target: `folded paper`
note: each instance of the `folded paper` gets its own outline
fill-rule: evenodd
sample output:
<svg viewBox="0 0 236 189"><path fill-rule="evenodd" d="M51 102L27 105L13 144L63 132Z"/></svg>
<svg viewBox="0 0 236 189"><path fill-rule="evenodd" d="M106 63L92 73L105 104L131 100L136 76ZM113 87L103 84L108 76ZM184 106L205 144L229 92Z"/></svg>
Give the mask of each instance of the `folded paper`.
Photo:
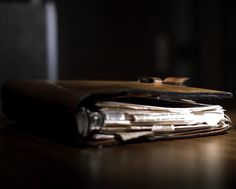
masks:
<svg viewBox="0 0 236 189"><path fill-rule="evenodd" d="M33 80L10 80L5 83L2 88L2 110L5 115L19 123L33 132L44 134L50 137L53 136L60 139L70 140L74 143L89 145L106 145L124 143L131 141L136 141L191 137L202 136L225 133L231 126L231 122L223 107L210 103L212 99L221 99L232 98L232 93L229 92L183 86L183 82L187 80L186 78L179 79L175 77L163 80L159 79L142 78L137 81L97 81L79 80L55 81ZM199 103L202 99L209 101L209 104Z"/></svg>

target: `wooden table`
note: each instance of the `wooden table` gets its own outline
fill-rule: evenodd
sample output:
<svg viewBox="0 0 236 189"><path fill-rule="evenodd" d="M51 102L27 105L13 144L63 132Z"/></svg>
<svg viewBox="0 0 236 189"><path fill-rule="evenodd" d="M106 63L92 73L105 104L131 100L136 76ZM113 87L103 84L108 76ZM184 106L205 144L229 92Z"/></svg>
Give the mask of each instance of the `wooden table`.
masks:
<svg viewBox="0 0 236 189"><path fill-rule="evenodd" d="M30 135L9 127L4 124L3 118L0 128L0 187L3 188L71 188L139 188L208 188L212 189L223 188L236 188L236 129L232 129L227 134L215 136L189 139L184 139L134 144L103 148L75 148L55 143ZM236 118L236 113L229 114L235 123Z"/></svg>

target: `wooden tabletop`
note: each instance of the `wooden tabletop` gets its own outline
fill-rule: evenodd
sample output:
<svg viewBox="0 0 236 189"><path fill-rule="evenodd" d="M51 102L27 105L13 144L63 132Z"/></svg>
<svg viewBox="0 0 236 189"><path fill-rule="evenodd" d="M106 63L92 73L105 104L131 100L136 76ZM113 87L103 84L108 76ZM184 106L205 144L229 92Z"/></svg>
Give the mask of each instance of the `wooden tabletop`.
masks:
<svg viewBox="0 0 236 189"><path fill-rule="evenodd" d="M7 126L2 119L2 123L0 126L0 188L7 188L67 188L135 188L202 188L216 189L219 188L236 188L236 181L235 177L236 169L236 129L230 130L227 134L207 137L188 139L169 140L101 148L78 148L54 143L44 139L27 134L19 130ZM230 113L231 119L236 120L236 113Z"/></svg>

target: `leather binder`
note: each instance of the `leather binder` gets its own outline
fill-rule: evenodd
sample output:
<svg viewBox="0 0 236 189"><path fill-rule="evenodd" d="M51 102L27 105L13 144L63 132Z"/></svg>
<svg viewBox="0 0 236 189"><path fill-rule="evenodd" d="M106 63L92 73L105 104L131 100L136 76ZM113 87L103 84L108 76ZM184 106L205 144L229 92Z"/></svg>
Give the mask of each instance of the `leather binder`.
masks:
<svg viewBox="0 0 236 189"><path fill-rule="evenodd" d="M202 99L206 100L232 98L232 93L223 91L214 90L190 87L183 84L188 78L177 78L173 77L162 80L159 78L143 77L135 81L101 81L79 80L62 80L56 81L34 80L10 80L5 83L2 88L2 112L8 117L17 122L16 126L39 136L43 136L52 140L75 145L92 145L92 146L117 144L164 139L181 138L203 136L225 133L231 126L230 120L224 113L224 109L217 105L202 104L197 102Z"/></svg>

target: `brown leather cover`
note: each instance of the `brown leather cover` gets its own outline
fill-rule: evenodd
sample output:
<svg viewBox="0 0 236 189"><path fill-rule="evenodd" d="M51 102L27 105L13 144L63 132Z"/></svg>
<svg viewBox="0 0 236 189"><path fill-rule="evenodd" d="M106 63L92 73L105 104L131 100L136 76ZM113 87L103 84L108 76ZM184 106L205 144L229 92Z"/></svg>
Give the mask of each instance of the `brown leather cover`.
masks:
<svg viewBox="0 0 236 189"><path fill-rule="evenodd" d="M132 81L84 81L80 80L58 81L30 80L9 80L2 86L2 110L5 115L14 120L24 124L21 126L32 132L41 135L45 135L51 139L55 138L71 144L79 144L84 143L77 130L77 124L76 115L79 107L83 105L90 106L94 101L111 99L124 96L135 97L139 97L165 99L204 99L227 98L232 98L232 93L228 92L190 87L179 85L174 85L159 83L144 83Z"/></svg>

